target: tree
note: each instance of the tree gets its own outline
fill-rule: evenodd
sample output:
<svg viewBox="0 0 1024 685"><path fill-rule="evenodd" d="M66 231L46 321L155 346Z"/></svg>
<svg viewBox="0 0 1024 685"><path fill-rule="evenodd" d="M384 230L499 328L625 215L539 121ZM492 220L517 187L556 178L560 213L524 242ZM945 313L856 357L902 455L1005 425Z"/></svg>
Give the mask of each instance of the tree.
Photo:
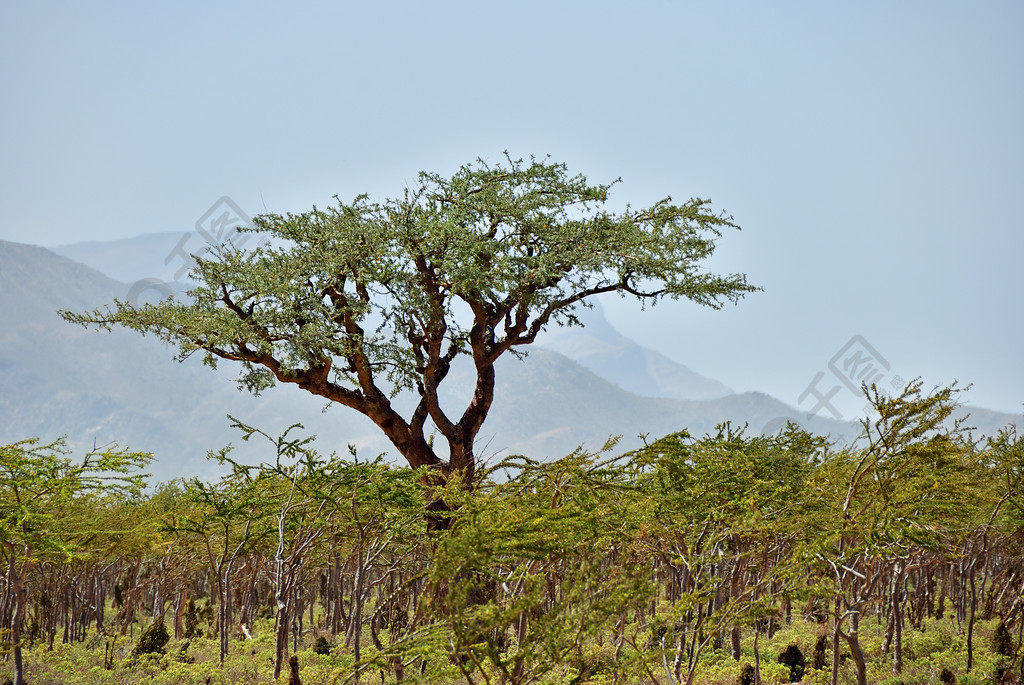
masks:
<svg viewBox="0 0 1024 685"><path fill-rule="evenodd" d="M919 379L909 383L898 396L886 397L874 385L863 389L878 417L863 419L863 441L853 447L829 454L818 468L807 496L807 528L815 531L807 555L818 562L824 588L831 586L834 613L832 683L839 683L840 638L850 650L858 685L868 685L867 659L859 637L860 623L871 606L888 595L894 612L891 637L894 673L902 671L902 636L905 575L911 566L911 555L917 550L941 550L953 547L948 539L963 536L964 523L986 498L973 447L957 421L951 428L947 423L955 409L959 391L955 385L926 393ZM968 656L970 660L971 631L967 636Z"/></svg>
<svg viewBox="0 0 1024 685"><path fill-rule="evenodd" d="M222 665L228 652L233 624L232 582L236 564L253 545L271 535L273 530L263 511L264 493L246 470L236 468L217 483L209 484L196 477L184 483L184 491L179 504L168 516L162 529L185 544L195 542L203 550L206 562L215 573L218 605L217 624L219 636L219 658ZM226 448L210 455L224 464L230 449Z"/></svg>
<svg viewBox="0 0 1024 685"><path fill-rule="evenodd" d="M523 457L511 457L485 472L474 490L457 481L450 482L443 496L456 501L448 533L438 538L426 577L426 595L432 598L426 622L379 652L375 664L422 662L425 682L443 681L456 667L467 682L496 681L510 685L541 682L592 682L599 671L611 671L620 677L646 658L641 654L622 655L626 640L635 644L647 625L626 636L627 615L642 612L657 596L632 496L640 494L633 482L632 464L602 455L614 442L596 455L579 450L554 462L539 462ZM595 654L593 648L610 636L617 646L611 654Z"/></svg>
<svg viewBox="0 0 1024 685"><path fill-rule="evenodd" d="M797 583L789 549L799 533L793 512L799 506L809 476L828 443L790 424L775 436L745 437L745 427L720 424L715 432L695 441L685 432L670 434L634 452L636 464L650 466L641 488L650 498L646 529L663 567L670 571L667 593L669 615L660 618L659 639L664 641L666 671L671 682L694 683L702 651L729 634L733 659L740 660L741 623L761 619L773 613L774 599L787 595ZM669 670L667 656L674 651L673 668ZM758 636L755 631L755 664Z"/></svg>
<svg viewBox="0 0 1024 685"><path fill-rule="evenodd" d="M516 161L506 156L507 164L490 165L482 161L463 167L450 178L426 172L401 197L374 204L364 195L325 210L257 217L253 231L267 238L251 251L222 248L197 259L191 303L172 299L138 307L124 301L87 313L60 312L69 321L110 329L116 324L178 344L181 359L201 350L210 366L223 359L242 363L239 384L255 394L277 382L288 383L364 414L380 428L412 467L433 466L444 480L455 473L471 484L476 464L474 442L493 402L496 360L531 344L549 323L579 324L574 312L592 296L615 292L647 302L683 297L715 309L756 289L741 275L718 276L701 269L723 228L738 228L729 216L713 212L707 199L674 204L669 197L643 210L606 211L610 184L591 185L582 175L570 176L565 166L544 160ZM442 405L437 391L460 356L469 357L476 372L472 398L459 412ZM391 401L402 390L412 390L419 399L409 416L402 416ZM432 424L448 445L445 460L429 439Z"/></svg>
<svg viewBox="0 0 1024 685"><path fill-rule="evenodd" d="M6 576L1 585L0 604L4 617L1 627L9 632L13 655L15 685L25 682L22 655L22 639L30 590L28 580L31 569L46 559L69 559L74 557L84 543L78 536L84 532L89 539L91 531L83 531L82 520L68 514L78 499L101 494L137 499L145 484L145 475L139 471L151 458L150 454L126 451L114 446L89 452L79 464L67 457L63 438L45 445L36 438L0 446L0 560L6 568Z"/></svg>

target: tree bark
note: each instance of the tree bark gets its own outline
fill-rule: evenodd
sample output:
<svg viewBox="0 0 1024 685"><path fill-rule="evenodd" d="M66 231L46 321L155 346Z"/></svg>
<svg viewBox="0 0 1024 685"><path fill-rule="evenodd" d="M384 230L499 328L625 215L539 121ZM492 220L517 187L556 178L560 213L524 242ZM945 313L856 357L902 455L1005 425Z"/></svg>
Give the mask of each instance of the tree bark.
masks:
<svg viewBox="0 0 1024 685"><path fill-rule="evenodd" d="M902 641L904 622L903 610L904 598L905 574L903 564L899 563L897 567L892 600L893 625L894 629L892 641L893 657L893 673L898 674L902 673L903 665L903 652Z"/></svg>
<svg viewBox="0 0 1024 685"><path fill-rule="evenodd" d="M855 669L857 681L857 685L868 685L866 673L866 659L863 651L859 643L859 615L855 613L851 617L851 628L849 633L840 633L849 646L851 653L851 658L855 665Z"/></svg>
<svg viewBox="0 0 1024 685"><path fill-rule="evenodd" d="M20 571L16 571L14 548L10 549L9 577L13 583L14 609L11 626L11 638L14 667L14 685L24 685L25 681L22 648L22 640L23 626L27 605L27 565L32 553L32 546L26 542L24 548L25 560Z"/></svg>

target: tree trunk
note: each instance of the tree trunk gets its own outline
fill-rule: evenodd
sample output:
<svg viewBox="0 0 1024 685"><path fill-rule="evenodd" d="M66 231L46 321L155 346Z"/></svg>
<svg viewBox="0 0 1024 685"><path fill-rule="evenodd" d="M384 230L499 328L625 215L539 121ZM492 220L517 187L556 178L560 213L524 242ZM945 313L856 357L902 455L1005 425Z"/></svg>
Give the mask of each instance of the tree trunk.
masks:
<svg viewBox="0 0 1024 685"><path fill-rule="evenodd" d="M760 631L755 624L753 646L754 672L755 685L761 685L759 642L759 637Z"/></svg>
<svg viewBox="0 0 1024 685"><path fill-rule="evenodd" d="M977 595L975 572L977 561L977 556L970 564L968 575L970 594L968 617L968 623L966 639L967 658L965 670L969 673L973 667L974 656L973 641L974 628L976 615Z"/></svg>
<svg viewBox="0 0 1024 685"><path fill-rule="evenodd" d="M218 611L220 663L224 663L229 647L230 641L231 605L230 567L227 567L218 572L218 586L219 604Z"/></svg>
<svg viewBox="0 0 1024 685"><path fill-rule="evenodd" d="M276 602L274 676L275 682L280 676L286 655L290 620L282 575L280 568L277 572L278 580L275 595Z"/></svg>
<svg viewBox="0 0 1024 685"><path fill-rule="evenodd" d="M848 634L842 634L850 649L851 653L851 657L855 665L856 671L857 685L868 685L866 673L866 659L863 651L859 643L859 615L855 613L851 618L851 629Z"/></svg>
<svg viewBox="0 0 1024 685"><path fill-rule="evenodd" d="M904 603L905 575L903 564L898 564L897 567L892 600L893 625L894 629L892 641L893 657L893 673L898 674L902 673L903 665L903 658L902 639L904 623L903 608Z"/></svg>
<svg viewBox="0 0 1024 685"><path fill-rule="evenodd" d="M353 656L357 665L361 658L361 637L362 609L365 579L365 556L361 543L357 551L356 566L356 573L353 586L351 619L350 628L352 632ZM359 671L356 669L354 683L358 685L359 681Z"/></svg>
<svg viewBox="0 0 1024 685"><path fill-rule="evenodd" d="M174 639L180 639L183 631L183 617L188 598L188 590L178 591L174 611Z"/></svg>
<svg viewBox="0 0 1024 685"><path fill-rule="evenodd" d="M32 553L32 546L26 543L24 552L26 559L20 572L16 573L15 556L12 549L9 568L10 577L13 582L14 608L11 625L11 638L14 667L14 685L24 685L25 681L22 648L22 633L27 604L27 575L28 561Z"/></svg>
<svg viewBox="0 0 1024 685"><path fill-rule="evenodd" d="M841 627L841 599L837 596L835 599L835 624L832 635L832 661L830 685L838 685L840 654L840 645L839 641L842 634Z"/></svg>

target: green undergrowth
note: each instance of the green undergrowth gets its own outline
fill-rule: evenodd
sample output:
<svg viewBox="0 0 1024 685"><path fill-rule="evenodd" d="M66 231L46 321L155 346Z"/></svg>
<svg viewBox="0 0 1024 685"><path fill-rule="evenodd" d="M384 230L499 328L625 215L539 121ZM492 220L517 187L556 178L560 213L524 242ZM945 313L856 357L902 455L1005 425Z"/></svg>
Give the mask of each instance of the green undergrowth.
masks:
<svg viewBox="0 0 1024 685"><path fill-rule="evenodd" d="M116 685L140 683L151 685L225 685L273 683L273 626L271 620L262 620L252 627L253 639L234 641L223 665L218 660L218 642L214 639L169 640L163 654L132 655L142 630L134 630L135 640L127 636L113 640L95 635L80 643L55 645L51 652L43 643L30 646L25 650L27 683L81 683L87 685ZM979 621L975 628L973 672L966 673L966 636L952 617L924 620L921 630L906 628L903 645L904 665L901 674L893 673L892 654L881 654L885 626L868 619L861 625L861 643L868 658L868 682L879 685L920 685L939 683L943 668L953 673L959 685L971 685L997 682L996 674L1005 659L994 652L992 639L1000 621ZM830 683L832 654L828 625L798 620L781 627L772 637L762 634L759 639L761 683L772 685L789 682L789 667L778 663L778 655L794 643L808 661L801 683L819 685ZM555 668L537 681L538 685L669 683L660 654L627 648L616 654L612 646L592 644L586 649L586 661L597 666L582 679L573 668ZM322 685L353 682L354 660L342 637L325 636L332 646L327 655L313 651L317 636L309 632L297 652L301 685ZM726 646L720 650L707 650L700 659L695 682L704 685L733 685L741 682L741 669L754 663L753 634L745 630L740 661L733 661ZM466 679L455 666L435 667L429 669L429 682L466 684ZM370 667L361 671L360 683L395 683L393 672ZM810 668L817 635L829 635L824 670ZM841 648L840 684L855 684L854 664ZM372 663L377 654L371 644L363 646L363 662ZM408 682L420 681L418 669L410 665L405 675ZM496 672L488 674L491 683L501 682ZM277 682L289 683L287 668ZM473 682L488 682L481 673Z"/></svg>

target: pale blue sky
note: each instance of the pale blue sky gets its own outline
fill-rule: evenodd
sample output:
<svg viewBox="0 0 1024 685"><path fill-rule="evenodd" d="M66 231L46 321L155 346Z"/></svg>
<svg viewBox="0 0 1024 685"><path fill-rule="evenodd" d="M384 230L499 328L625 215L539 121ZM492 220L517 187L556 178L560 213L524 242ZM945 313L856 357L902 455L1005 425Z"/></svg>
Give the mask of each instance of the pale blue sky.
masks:
<svg viewBox="0 0 1024 685"><path fill-rule="evenodd" d="M766 290L721 313L675 303L640 314L624 303L608 302L609 316L625 333L739 390L764 390L794 405L812 378L851 337L859 333L890 363L892 375L975 383L970 402L1016 412L1024 401L1024 363L1021 359L1024 234L1024 3L942 3L784 3L584 2L307 4L301 7L253 3L3 3L0 15L0 239L48 245L189 229L219 196L228 195L248 212L299 210L366 191L379 197L398 193L422 169L448 172L477 157L548 155L599 182L622 176L614 201L642 205L666 195L710 197L745 229L723 238L716 267L746 272ZM851 419L860 403L850 397L844 411Z"/></svg>

